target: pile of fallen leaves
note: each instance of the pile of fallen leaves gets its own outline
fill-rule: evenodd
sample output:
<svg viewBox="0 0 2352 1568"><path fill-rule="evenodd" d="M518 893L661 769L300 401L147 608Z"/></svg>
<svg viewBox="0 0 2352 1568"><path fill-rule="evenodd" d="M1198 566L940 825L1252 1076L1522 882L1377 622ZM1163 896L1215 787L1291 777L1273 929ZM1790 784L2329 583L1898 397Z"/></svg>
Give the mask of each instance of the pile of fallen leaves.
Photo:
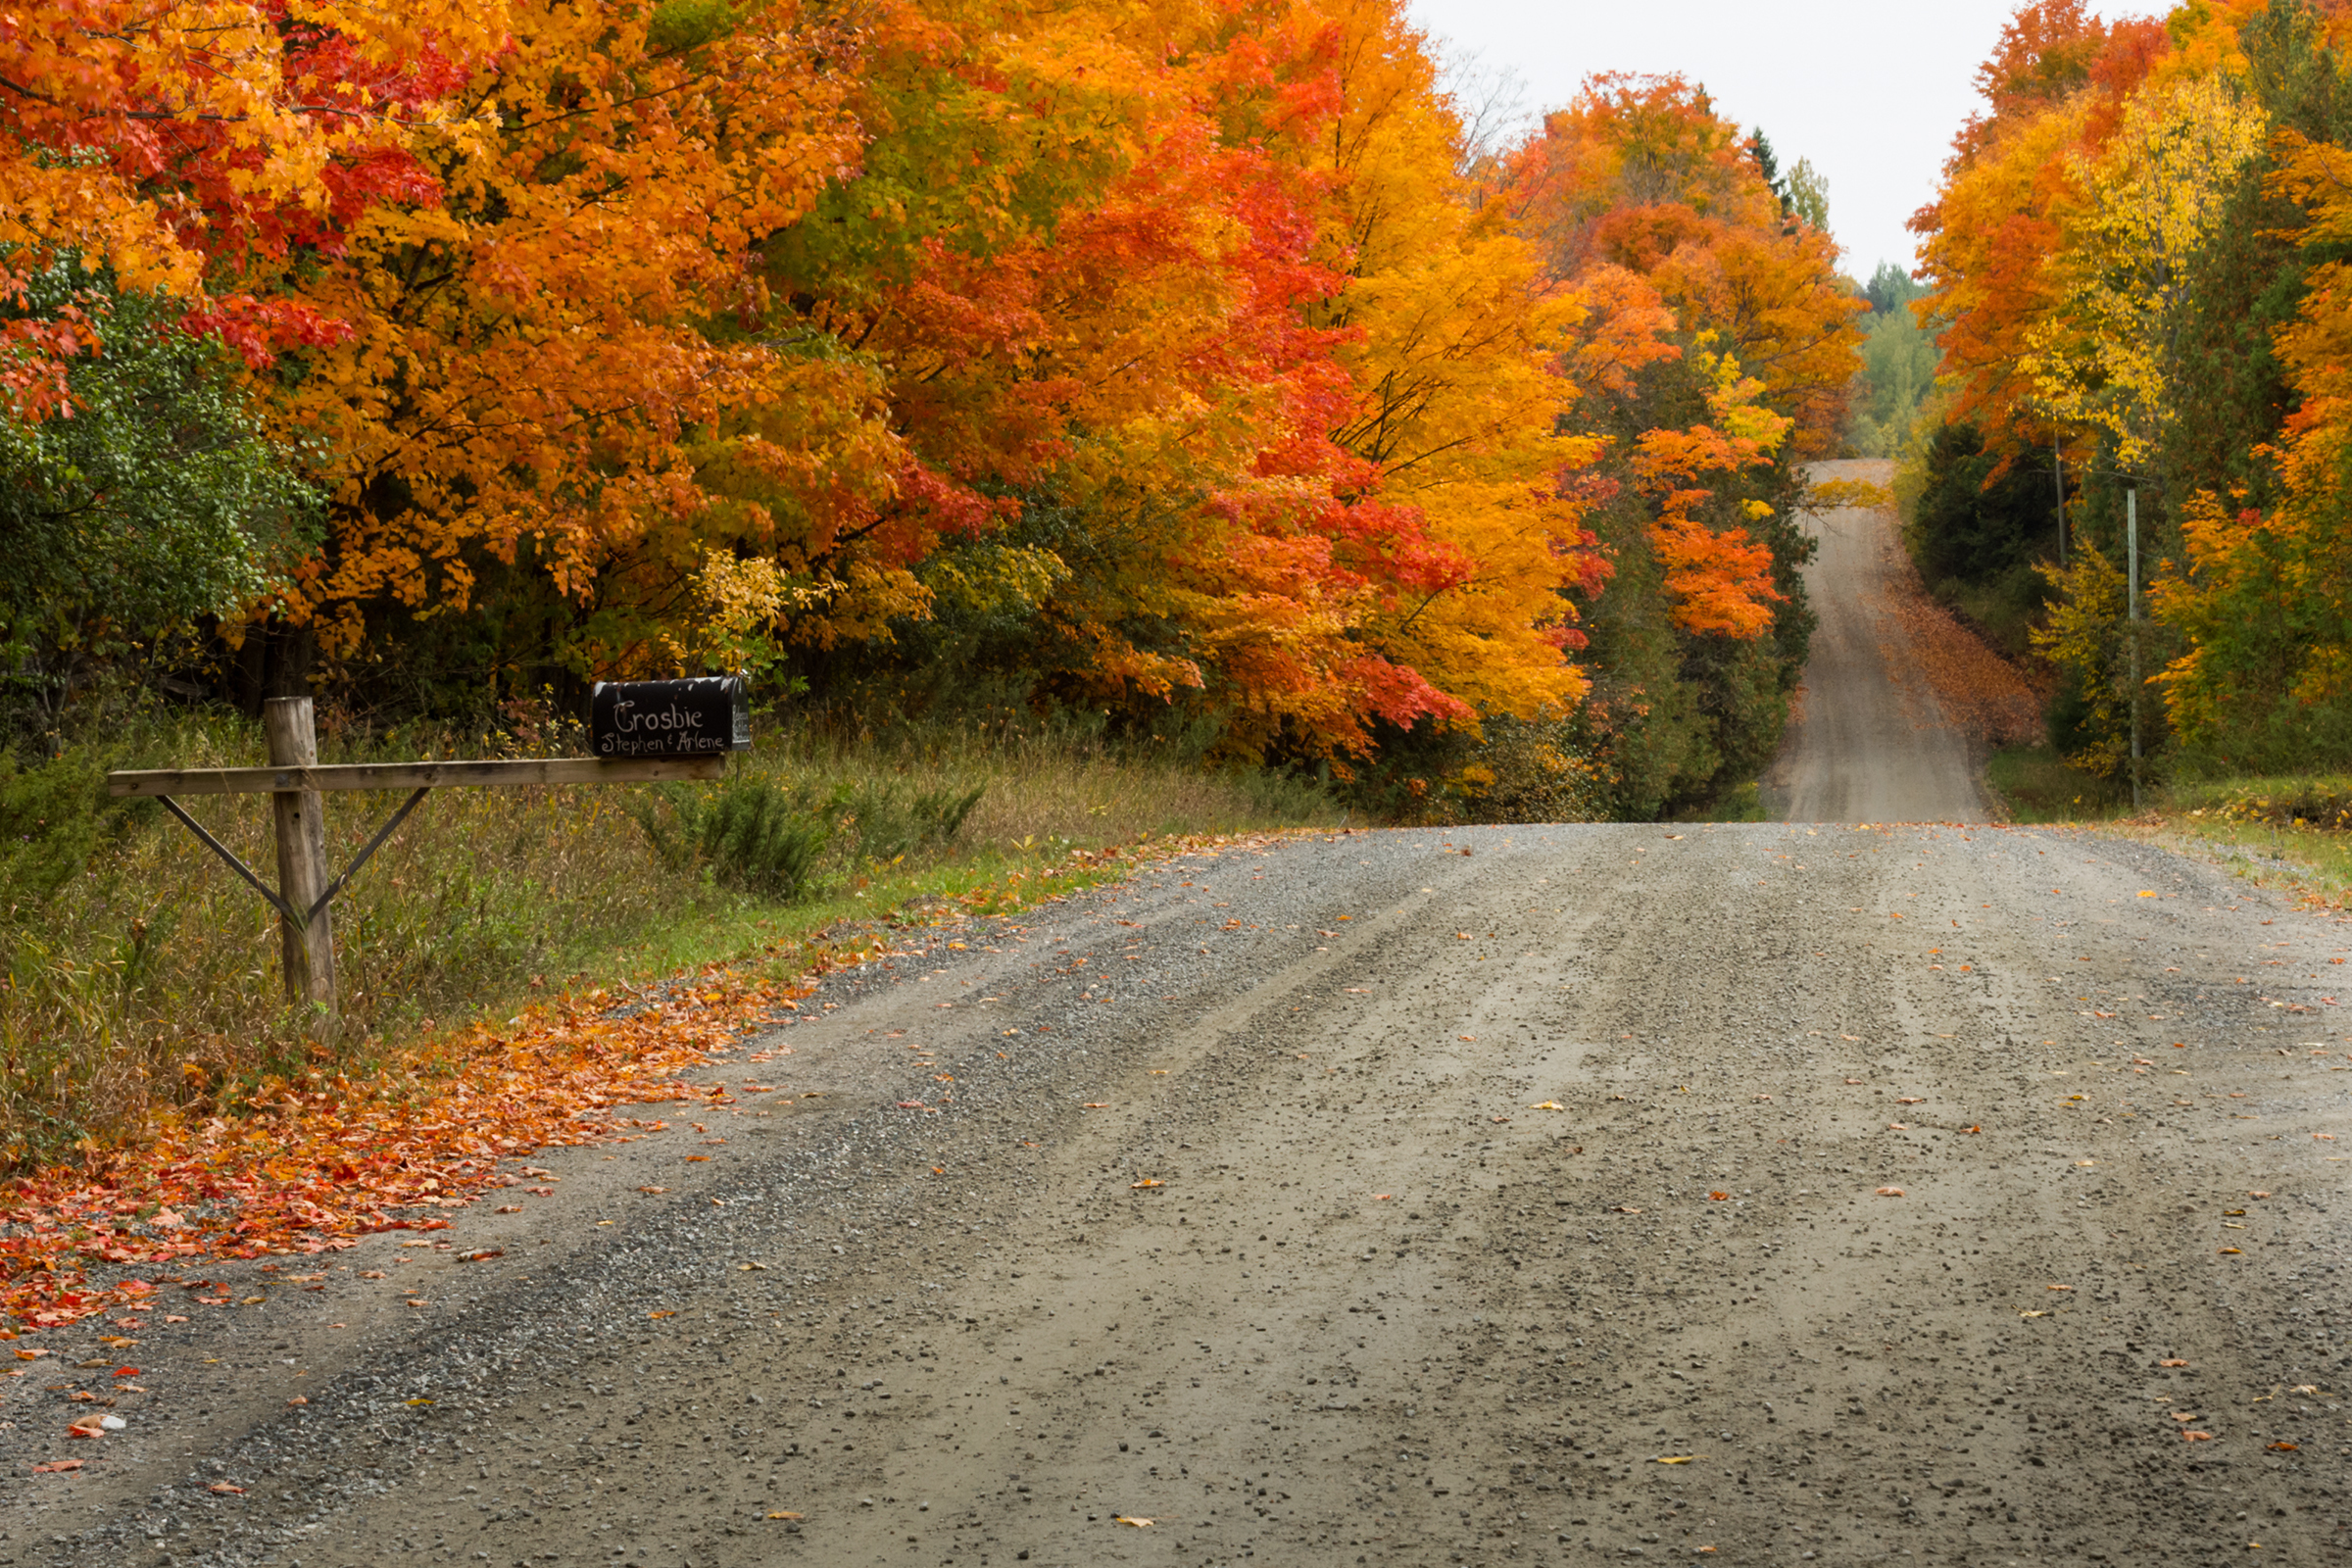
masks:
<svg viewBox="0 0 2352 1568"><path fill-rule="evenodd" d="M1914 581L1888 595L1887 611L1903 625L1912 651L1935 693L1947 720L1994 746L2038 744L2043 734L2043 697L2014 663L2000 656L1951 611L1927 596Z"/></svg>
<svg viewBox="0 0 2352 1568"><path fill-rule="evenodd" d="M363 1082L336 1076L304 1088L290 1086L236 1116L164 1126L149 1143L14 1180L0 1196L0 1321L19 1331L62 1326L151 1295L154 1285L136 1278L91 1284L91 1268L313 1253L349 1247L370 1232L447 1228L434 1213L522 1179L498 1164L545 1147L587 1144L629 1135L616 1107L712 1096L682 1077L806 993L716 968L621 994L598 991L532 1009L503 1033L481 1027L420 1041L395 1054Z"/></svg>

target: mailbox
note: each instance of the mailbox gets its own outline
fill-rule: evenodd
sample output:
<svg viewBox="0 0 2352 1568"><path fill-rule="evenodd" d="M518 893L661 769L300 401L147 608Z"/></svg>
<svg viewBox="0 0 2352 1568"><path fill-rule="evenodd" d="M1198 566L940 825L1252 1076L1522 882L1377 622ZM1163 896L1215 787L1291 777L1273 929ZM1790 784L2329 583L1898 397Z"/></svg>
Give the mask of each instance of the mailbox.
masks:
<svg viewBox="0 0 2352 1568"><path fill-rule="evenodd" d="M597 683L592 690L590 722L592 752L599 759L690 757L752 749L747 684L741 675L657 681Z"/></svg>

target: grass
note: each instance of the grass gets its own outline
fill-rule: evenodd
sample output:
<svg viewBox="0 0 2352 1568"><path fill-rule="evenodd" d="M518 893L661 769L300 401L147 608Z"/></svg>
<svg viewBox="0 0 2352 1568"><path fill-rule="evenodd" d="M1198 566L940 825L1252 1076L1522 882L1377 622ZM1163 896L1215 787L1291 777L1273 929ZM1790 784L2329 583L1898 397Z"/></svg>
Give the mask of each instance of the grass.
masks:
<svg viewBox="0 0 2352 1568"><path fill-rule="evenodd" d="M2342 908L2352 901L2352 778L2328 773L2180 781L2168 788L2153 822L2143 817L2130 826L2155 842L2206 856L2257 886L2283 889L2310 903Z"/></svg>
<svg viewBox="0 0 2352 1568"><path fill-rule="evenodd" d="M1988 780L2017 823L2085 823L2215 861L2258 886L2286 889L2316 903L2344 907L2352 897L2352 777L2317 774L2174 781L2144 791L2142 809L2132 808L2127 787L2071 768L2047 747L1996 751L1988 764Z"/></svg>
<svg viewBox="0 0 2352 1568"><path fill-rule="evenodd" d="M1766 821L1768 816L1759 782L1751 781L1725 788L1705 804L1676 810L1669 815L1669 820L1680 822L1746 823Z"/></svg>
<svg viewBox="0 0 2352 1568"><path fill-rule="evenodd" d="M2044 745L2010 747L1995 751L1987 760L1986 781L2013 821L2024 823L2103 821L2131 814L2129 788L2069 766L2054 749Z"/></svg>
<svg viewBox="0 0 2352 1568"><path fill-rule="evenodd" d="M659 799L637 785L436 791L339 898L333 909L345 1028L337 1044L282 999L275 915L183 828L155 809L124 814L82 794L77 808L104 827L60 820L54 798L4 834L31 844L74 839L75 870L43 897L40 877L13 875L0 922L0 1168L21 1168L133 1140L158 1117L237 1109L311 1069L360 1074L397 1044L467 1019L503 1020L533 998L749 957L779 974L800 969L810 944L928 895L980 910L1019 905L1049 867L1064 872L1056 891L1099 874L1083 857L1152 836L1214 834L1333 823L1341 813L1323 794L1278 777L1134 760L1084 738L1003 725L991 729L840 741L805 729L772 737L728 766L831 802L831 842L808 894L789 904L727 889L711 868L659 856L629 808ZM103 766L245 764L262 760L258 730L230 720L160 725L99 759L67 759L93 778ZM981 798L951 841L860 858L854 802L976 790ZM573 752L569 735L525 727L520 734L321 735L324 761ZM274 882L265 799L204 796L182 804L239 856ZM345 865L401 797L357 791L326 797L330 856Z"/></svg>

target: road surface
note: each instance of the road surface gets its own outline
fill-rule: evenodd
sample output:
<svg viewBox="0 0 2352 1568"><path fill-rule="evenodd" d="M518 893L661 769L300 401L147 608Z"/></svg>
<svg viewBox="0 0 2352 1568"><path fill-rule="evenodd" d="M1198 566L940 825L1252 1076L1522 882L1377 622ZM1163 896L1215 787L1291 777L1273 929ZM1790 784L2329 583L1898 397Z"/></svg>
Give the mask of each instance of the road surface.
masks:
<svg viewBox="0 0 2352 1568"><path fill-rule="evenodd" d="M1514 828L1319 836L1192 857L1011 924L903 933L892 957L835 980L749 1064L714 1067L708 1109L662 1108L672 1130L622 1146L538 1153L553 1196L461 1209L437 1239L374 1237L302 1290L250 1263L207 1270L236 1304L144 1330L133 1352L76 1332L0 1399L0 1563L350 1565L1205 1564L1969 1563L2341 1561L2351 1501L2348 1043L2336 1020L2347 930L2205 866L2126 842L2053 831L1764 825ZM125 1353L141 1370L104 1446L57 1441ZM79 1475L27 1474L71 1446L93 1460Z"/></svg>
<svg viewBox="0 0 2352 1568"><path fill-rule="evenodd" d="M1781 819L1802 822L1985 821L1990 817L1965 735L1947 722L1893 604L1918 589L1895 535L1893 516L1884 509L1846 508L1822 514L1814 523L1819 552L1804 573L1809 597L1819 616L1804 679L1779 758L1764 782L1767 803ZM1881 460L1816 465L1815 475L1887 483L1893 466Z"/></svg>

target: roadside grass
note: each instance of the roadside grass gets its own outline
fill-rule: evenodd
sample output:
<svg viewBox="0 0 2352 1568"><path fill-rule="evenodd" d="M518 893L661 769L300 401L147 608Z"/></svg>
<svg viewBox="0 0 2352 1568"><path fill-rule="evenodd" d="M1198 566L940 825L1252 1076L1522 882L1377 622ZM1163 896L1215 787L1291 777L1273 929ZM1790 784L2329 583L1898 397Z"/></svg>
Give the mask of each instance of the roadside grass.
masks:
<svg viewBox="0 0 2352 1568"><path fill-rule="evenodd" d="M2046 745L2004 747L1993 752L1987 761L1986 780L2013 821L2021 823L2103 821L2132 813L2128 788L2069 766L2053 748Z"/></svg>
<svg viewBox="0 0 2352 1568"><path fill-rule="evenodd" d="M2211 858L2255 886L2285 891L2312 905L2337 908L2352 906L2352 775L2307 774L2178 781L2166 789L2158 810L2117 825L2121 830Z"/></svg>
<svg viewBox="0 0 2352 1568"><path fill-rule="evenodd" d="M2132 809L2127 787L2071 768L2047 746L1995 751L1988 762L1987 780L2017 824L2080 824L2156 844L2219 863L2254 885L2286 890L2314 904L2344 907L2352 898L2352 776L2325 774L2176 780L2148 789L2142 808Z"/></svg>
<svg viewBox="0 0 2352 1568"><path fill-rule="evenodd" d="M1677 822L1705 823L1750 823L1768 821L1768 814L1760 784L1755 780L1726 788L1707 803L1671 812L1668 819Z"/></svg>
<svg viewBox="0 0 2352 1568"><path fill-rule="evenodd" d="M772 980L796 975L841 932L926 899L975 913L1018 907L1054 891L1120 873L1095 859L1108 846L1336 823L1342 813L1326 795L1296 780L1128 757L1085 736L1015 727L840 738L803 728L768 738L729 773L784 783L819 805L825 849L805 897L785 903L729 888L721 866L659 855L633 811L661 810L661 792L641 785L442 790L426 800L333 906L345 1028L335 1043L282 1001L276 919L260 898L159 808L107 802L97 782L109 767L244 765L263 760L258 725L185 718L157 722L33 772L0 777L0 1170L21 1170L122 1147L163 1123L249 1108L299 1083L361 1078L417 1040L468 1036L464 1024L507 1022L530 1003L718 963L751 962ZM563 754L585 750L561 726L516 726L518 733L321 734L324 761ZM881 857L857 819L890 803L977 792L980 797L948 837L898 836ZM228 796L182 803L216 836L273 884L266 799ZM326 797L330 858L346 865L401 797L353 791Z"/></svg>

